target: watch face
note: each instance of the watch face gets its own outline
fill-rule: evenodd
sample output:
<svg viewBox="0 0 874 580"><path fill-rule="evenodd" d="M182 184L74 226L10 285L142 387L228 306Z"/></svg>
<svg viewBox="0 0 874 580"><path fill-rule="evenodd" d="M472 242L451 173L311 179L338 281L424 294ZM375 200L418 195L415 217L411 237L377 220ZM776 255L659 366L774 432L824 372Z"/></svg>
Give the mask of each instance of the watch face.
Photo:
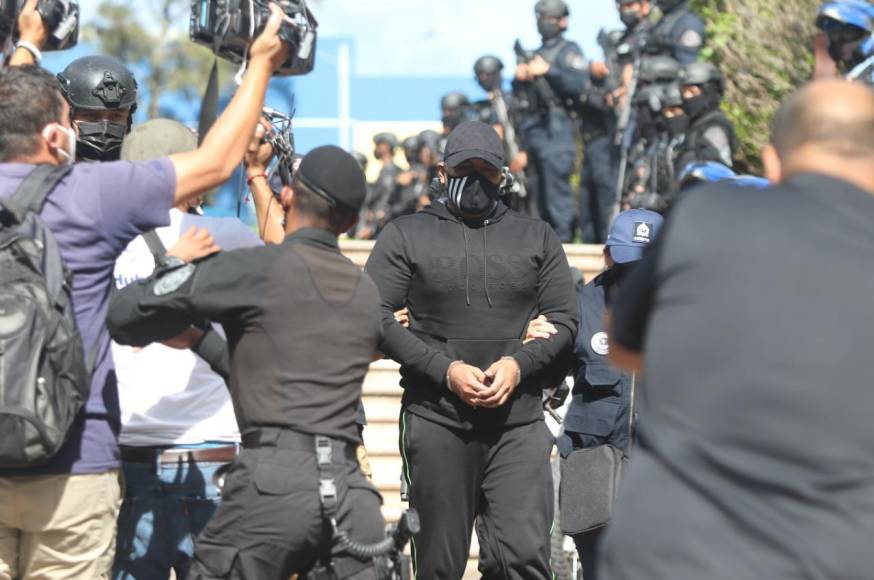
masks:
<svg viewBox="0 0 874 580"><path fill-rule="evenodd" d="M196 268L193 264L188 264L177 258L170 258L166 261L166 265L172 267L180 264L182 265L164 275L154 284L153 290L154 296L163 296L176 291L187 282L194 272Z"/></svg>

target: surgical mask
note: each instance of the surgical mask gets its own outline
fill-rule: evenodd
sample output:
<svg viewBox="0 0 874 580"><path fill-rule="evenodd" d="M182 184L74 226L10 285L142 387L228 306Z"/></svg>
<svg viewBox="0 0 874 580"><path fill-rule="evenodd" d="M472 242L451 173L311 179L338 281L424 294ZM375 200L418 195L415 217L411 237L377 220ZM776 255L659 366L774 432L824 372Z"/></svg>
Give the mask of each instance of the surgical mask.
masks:
<svg viewBox="0 0 874 580"><path fill-rule="evenodd" d="M559 23L551 19L542 18L537 21L538 32L544 40L549 40L556 37L561 33L561 29Z"/></svg>
<svg viewBox="0 0 874 580"><path fill-rule="evenodd" d="M484 216L495 207L499 194L499 186L491 182L483 175L475 173L460 177L448 177L446 190L449 198L464 216L479 217Z"/></svg>
<svg viewBox="0 0 874 580"><path fill-rule="evenodd" d="M638 25L641 19L640 14L637 10L621 10L620 13L620 19L625 26L629 29L631 29Z"/></svg>
<svg viewBox="0 0 874 580"><path fill-rule="evenodd" d="M120 159L122 143L127 132L127 126L107 121L95 122L83 122L76 122L79 135L79 154L82 159L92 161L116 161Z"/></svg>
<svg viewBox="0 0 874 580"><path fill-rule="evenodd" d="M669 117L664 117L664 123L670 134L675 137L683 135L687 132L689 125L689 117L684 114L668 118Z"/></svg>
<svg viewBox="0 0 874 580"><path fill-rule="evenodd" d="M67 135L67 145L65 149L56 149L57 153L64 159L64 165L71 165L75 162L77 147L77 138L75 129L65 127L57 123L48 126L43 130L42 137L48 142L50 138L50 134L52 130L59 130Z"/></svg>

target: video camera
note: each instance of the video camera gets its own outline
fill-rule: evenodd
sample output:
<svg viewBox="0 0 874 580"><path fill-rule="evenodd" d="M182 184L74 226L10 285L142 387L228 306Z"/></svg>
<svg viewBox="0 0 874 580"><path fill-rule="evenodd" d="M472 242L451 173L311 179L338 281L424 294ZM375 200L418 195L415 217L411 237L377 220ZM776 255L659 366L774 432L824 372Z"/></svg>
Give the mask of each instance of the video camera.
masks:
<svg viewBox="0 0 874 580"><path fill-rule="evenodd" d="M78 41L79 31L79 18L80 14L78 0L38 0L37 9L49 34L46 44L41 50L46 51L52 51L68 49L76 45ZM11 36L18 41L17 22L19 13L27 0L0 0L0 42Z"/></svg>
<svg viewBox="0 0 874 580"><path fill-rule="evenodd" d="M194 42L211 48L216 55L239 65L245 60L249 46L263 30L271 14L268 0L192 0L192 11L190 25L190 38ZM277 76L305 75L314 68L318 23L307 7L305 0L273 0L286 14L279 32L280 37L290 48L288 60L275 72Z"/></svg>

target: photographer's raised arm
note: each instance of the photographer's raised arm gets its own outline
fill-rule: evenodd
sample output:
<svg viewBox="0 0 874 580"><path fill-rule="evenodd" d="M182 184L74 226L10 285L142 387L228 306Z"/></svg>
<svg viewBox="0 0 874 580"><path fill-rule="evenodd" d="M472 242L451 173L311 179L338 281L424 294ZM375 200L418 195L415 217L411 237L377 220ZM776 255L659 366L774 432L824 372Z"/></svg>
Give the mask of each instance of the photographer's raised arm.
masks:
<svg viewBox="0 0 874 580"><path fill-rule="evenodd" d="M270 8L272 13L263 33L250 46L248 67L242 83L228 106L207 134L199 148L192 152L170 156L176 172L176 190L174 204L182 203L228 180L246 152L250 137L254 132L259 120L268 83L272 74L286 59L288 48L280 39L278 33L284 14L277 6L271 3Z"/></svg>
<svg viewBox="0 0 874 580"><path fill-rule="evenodd" d="M49 33L37 9L37 0L28 0L23 7L18 17L19 43L9 60L9 66L39 65L37 56L38 52L35 53L31 50L41 51L46 43Z"/></svg>

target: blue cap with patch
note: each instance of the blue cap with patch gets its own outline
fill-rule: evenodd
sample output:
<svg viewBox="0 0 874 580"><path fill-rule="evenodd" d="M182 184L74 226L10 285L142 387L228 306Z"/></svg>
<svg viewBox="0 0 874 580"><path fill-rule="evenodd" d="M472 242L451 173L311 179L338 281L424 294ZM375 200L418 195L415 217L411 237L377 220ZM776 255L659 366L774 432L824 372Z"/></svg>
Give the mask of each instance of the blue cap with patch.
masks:
<svg viewBox="0 0 874 580"><path fill-rule="evenodd" d="M610 251L610 255L615 262L621 264L637 261L643 256L644 251L655 239L663 224L663 218L659 213L641 209L631 209L617 215L610 228L606 244Z"/></svg>

